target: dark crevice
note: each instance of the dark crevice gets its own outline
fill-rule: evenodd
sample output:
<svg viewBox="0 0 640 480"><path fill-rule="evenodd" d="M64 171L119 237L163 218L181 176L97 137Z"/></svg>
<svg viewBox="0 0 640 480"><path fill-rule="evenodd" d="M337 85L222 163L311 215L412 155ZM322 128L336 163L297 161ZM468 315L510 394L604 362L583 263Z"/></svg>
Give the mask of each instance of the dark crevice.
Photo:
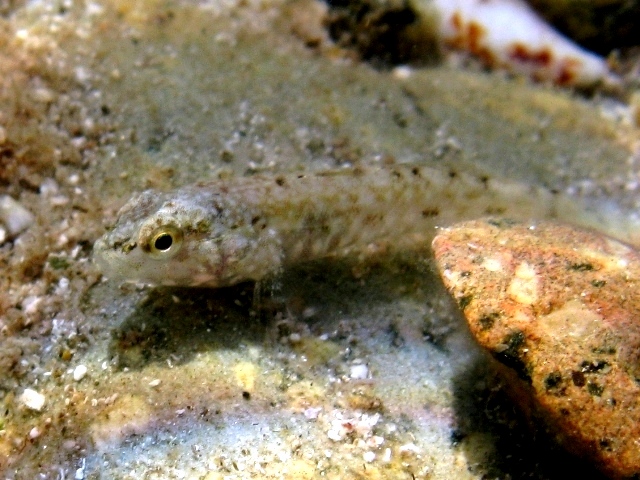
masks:
<svg viewBox="0 0 640 480"><path fill-rule="evenodd" d="M397 2L377 2L373 0L359 0L355 1L339 0L328 0L329 11L325 19L325 25L330 37L339 47L354 51L361 60L371 63L376 68L385 69L400 65L423 65L433 63L440 58L440 54L437 41L433 34L433 30L426 27L417 12L407 1Z"/></svg>

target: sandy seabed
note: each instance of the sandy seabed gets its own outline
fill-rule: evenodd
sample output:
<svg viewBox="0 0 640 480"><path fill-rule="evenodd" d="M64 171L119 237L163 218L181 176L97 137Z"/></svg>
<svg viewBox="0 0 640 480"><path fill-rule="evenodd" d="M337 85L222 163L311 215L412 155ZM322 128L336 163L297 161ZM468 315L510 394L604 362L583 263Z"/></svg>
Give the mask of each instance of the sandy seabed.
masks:
<svg viewBox="0 0 640 480"><path fill-rule="evenodd" d="M149 188L168 189L201 179L398 161L447 166L468 164L518 180L580 194L627 209L638 207L635 142L638 133L626 120L623 103L591 100L495 74L463 72L442 65L412 70L407 77L392 69L375 69L334 47L323 37L320 5L271 1L219 2L107 1L97 2L32 2L13 7L0 22L0 193L10 195L36 216L29 229L0 245L0 464L4 478L126 479L361 478L566 478L567 473L597 479L589 467L566 457L539 432L534 436L512 406L435 273L428 250L341 261L319 262L286 272L264 285L256 301L251 284L223 290L151 289L103 280L91 261L91 247L132 192Z"/></svg>

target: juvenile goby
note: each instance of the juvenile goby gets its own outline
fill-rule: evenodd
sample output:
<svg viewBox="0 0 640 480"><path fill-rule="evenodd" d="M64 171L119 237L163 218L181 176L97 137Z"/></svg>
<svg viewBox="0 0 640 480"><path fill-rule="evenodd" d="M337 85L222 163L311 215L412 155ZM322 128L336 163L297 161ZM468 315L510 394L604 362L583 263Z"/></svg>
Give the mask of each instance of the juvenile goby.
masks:
<svg viewBox="0 0 640 480"><path fill-rule="evenodd" d="M234 178L190 185L168 193L149 190L134 196L119 212L115 226L95 243L94 252L99 266L107 278L156 285L219 287L249 280L260 280L293 263L365 250L372 242L402 243L412 236L420 236L422 242L431 242L437 226L446 226L461 220L497 215L518 219L563 219L585 226L599 226L603 219L595 212L584 209L570 199L544 189L457 170L444 170L412 165L397 165L390 167L361 167L326 172Z"/></svg>

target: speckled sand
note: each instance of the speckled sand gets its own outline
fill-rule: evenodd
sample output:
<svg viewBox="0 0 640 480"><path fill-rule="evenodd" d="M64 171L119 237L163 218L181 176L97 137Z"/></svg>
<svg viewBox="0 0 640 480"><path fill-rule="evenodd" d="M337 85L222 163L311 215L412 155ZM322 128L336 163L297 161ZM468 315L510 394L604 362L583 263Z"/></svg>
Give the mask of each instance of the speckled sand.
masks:
<svg viewBox="0 0 640 480"><path fill-rule="evenodd" d="M9 194L36 215L36 222L17 238L0 245L0 466L6 479L96 479L393 478L474 479L487 478L596 478L590 466L570 460L540 433L533 437L506 397L436 275L427 250L388 257L382 252L369 261L321 262L288 272L263 287L257 298L248 285L218 291L147 289L102 280L90 260L91 246L132 192L150 187L166 189L202 178L395 161L442 165L472 163L513 178L608 200L627 209L638 207L637 132L626 120L628 111L614 100L591 101L498 74L467 73L439 66L412 71L375 70L323 40L320 5L273 1L203 2L105 0L98 2L28 2L0 20L0 194Z"/></svg>

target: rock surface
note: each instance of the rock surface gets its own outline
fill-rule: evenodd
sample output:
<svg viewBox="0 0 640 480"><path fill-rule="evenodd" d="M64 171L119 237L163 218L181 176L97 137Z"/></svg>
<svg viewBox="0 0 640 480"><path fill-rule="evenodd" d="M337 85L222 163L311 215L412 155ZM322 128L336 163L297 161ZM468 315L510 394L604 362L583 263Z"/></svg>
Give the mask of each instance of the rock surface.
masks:
<svg viewBox="0 0 640 480"><path fill-rule="evenodd" d="M637 441L640 436L640 301L636 294L640 276L640 255L631 248L605 236L557 224L524 224L492 219L459 224L444 230L434 240L434 249L441 276L462 310L476 339L496 360L511 386L517 400L534 420L541 417L563 445L573 452L591 459L606 473L616 479L640 474L640 450Z"/></svg>

